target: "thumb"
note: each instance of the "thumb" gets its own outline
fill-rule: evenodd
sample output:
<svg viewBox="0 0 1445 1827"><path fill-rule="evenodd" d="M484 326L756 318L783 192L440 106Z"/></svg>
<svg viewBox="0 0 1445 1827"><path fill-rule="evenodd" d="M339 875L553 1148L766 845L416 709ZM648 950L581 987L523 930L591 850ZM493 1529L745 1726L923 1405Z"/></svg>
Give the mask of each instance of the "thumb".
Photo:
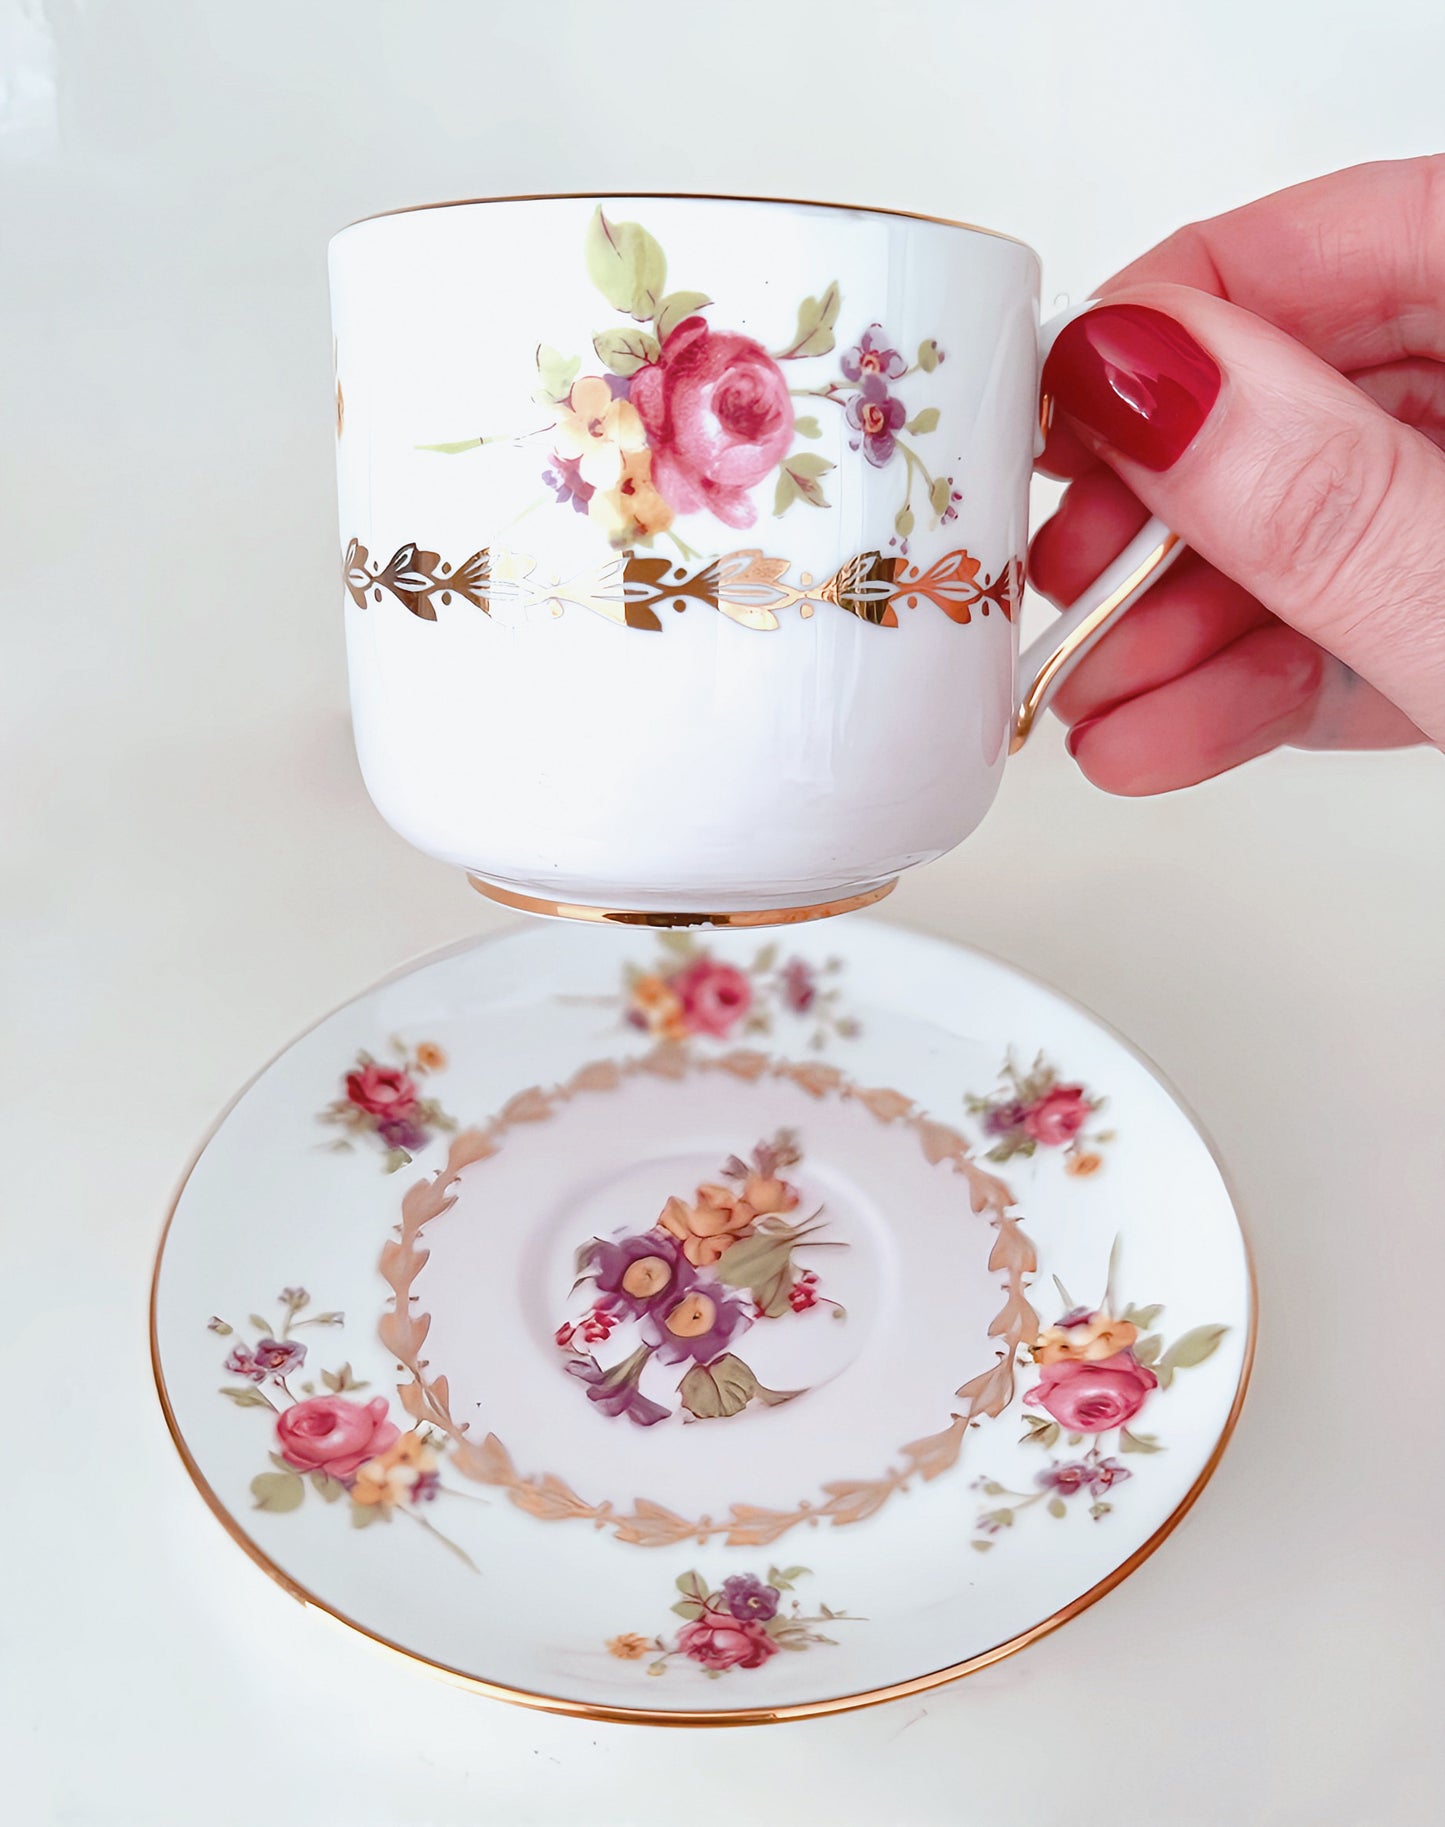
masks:
<svg viewBox="0 0 1445 1827"><path fill-rule="evenodd" d="M1045 364L1043 385L1054 413L1121 476L1133 492L1209 563L1249 591L1266 608L1367 679L1436 743L1445 741L1445 456L1423 435L1391 418L1349 381L1281 331L1245 310L1192 288L1158 284L1117 292L1063 329Z"/></svg>

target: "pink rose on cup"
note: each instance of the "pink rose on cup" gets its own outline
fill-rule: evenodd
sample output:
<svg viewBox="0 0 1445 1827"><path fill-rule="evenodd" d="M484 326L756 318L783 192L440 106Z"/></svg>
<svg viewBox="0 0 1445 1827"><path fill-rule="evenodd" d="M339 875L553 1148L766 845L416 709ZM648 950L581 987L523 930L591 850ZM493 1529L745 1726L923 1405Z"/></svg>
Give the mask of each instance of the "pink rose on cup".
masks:
<svg viewBox="0 0 1445 1827"><path fill-rule="evenodd" d="M726 1670L736 1667L751 1668L759 1666L777 1652L777 1645L759 1622L749 1619L741 1620L722 1612L704 1611L700 1618L685 1625L678 1633L677 1644L679 1650L709 1669Z"/></svg>
<svg viewBox="0 0 1445 1827"><path fill-rule="evenodd" d="M281 1456L299 1472L320 1472L337 1479L348 1479L364 1461L386 1451L399 1437L399 1429L387 1419L387 1400L379 1396L365 1403L328 1395L300 1401L278 1417L276 1429Z"/></svg>
<svg viewBox="0 0 1445 1827"><path fill-rule="evenodd" d="M411 1112L417 1102L417 1088L408 1073L400 1068L383 1066L373 1062L360 1067L346 1076L346 1095L351 1103L371 1115L386 1120L403 1118Z"/></svg>
<svg viewBox="0 0 1445 1827"><path fill-rule="evenodd" d="M1087 1120L1092 1108L1083 1087L1078 1085L1064 1085L1055 1087L1023 1113L1022 1125L1028 1135L1046 1146L1060 1146L1072 1140Z"/></svg>
<svg viewBox="0 0 1445 1827"><path fill-rule="evenodd" d="M739 334L712 331L701 316L686 318L669 334L656 361L641 368L631 379L630 398L642 419L651 453L653 482L676 513L706 510L732 527L752 525L757 513L746 492L766 477L787 453L795 424L788 384L780 368L757 342Z"/></svg>
<svg viewBox="0 0 1445 1827"><path fill-rule="evenodd" d="M736 968L705 956L696 960L671 979L671 989L682 1001L683 1022L689 1032L706 1034L725 1039L749 1011L752 1003L752 990L747 976Z"/></svg>
<svg viewBox="0 0 1445 1827"><path fill-rule="evenodd" d="M1104 1360L1064 1359L1045 1366L1041 1382L1025 1395L1026 1404L1042 1408L1065 1429L1079 1433L1100 1433L1128 1423L1140 1409L1149 1391L1157 1386L1157 1376L1126 1351Z"/></svg>

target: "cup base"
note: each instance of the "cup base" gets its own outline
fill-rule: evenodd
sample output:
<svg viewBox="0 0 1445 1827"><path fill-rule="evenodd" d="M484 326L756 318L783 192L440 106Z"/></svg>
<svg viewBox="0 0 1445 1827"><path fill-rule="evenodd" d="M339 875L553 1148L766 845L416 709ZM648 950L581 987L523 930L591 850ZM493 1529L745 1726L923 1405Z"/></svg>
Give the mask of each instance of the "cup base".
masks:
<svg viewBox="0 0 1445 1827"><path fill-rule="evenodd" d="M893 891L897 877L862 887L843 888L827 899L807 904L733 908L709 912L607 907L553 899L487 880L468 871L468 881L477 892L502 906L544 918L639 927L674 929L758 928L798 924L850 912L876 904Z"/></svg>

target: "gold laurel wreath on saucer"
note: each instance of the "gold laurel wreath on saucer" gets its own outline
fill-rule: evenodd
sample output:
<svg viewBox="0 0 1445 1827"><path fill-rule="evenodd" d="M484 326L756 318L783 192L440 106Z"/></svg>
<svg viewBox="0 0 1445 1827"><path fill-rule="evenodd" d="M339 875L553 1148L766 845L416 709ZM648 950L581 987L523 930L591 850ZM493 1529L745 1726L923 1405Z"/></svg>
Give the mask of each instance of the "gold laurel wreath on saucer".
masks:
<svg viewBox="0 0 1445 1827"><path fill-rule="evenodd" d="M551 1091L536 1086L516 1094L486 1128L464 1130L453 1139L444 1169L411 1187L403 1199L399 1236L384 1246L378 1266L394 1297L379 1324L379 1336L412 1379L397 1386L400 1404L416 1421L439 1428L455 1445L449 1463L471 1480L504 1490L514 1505L542 1521L586 1521L627 1543L653 1547L722 1537L731 1546L767 1545L801 1524L845 1526L872 1516L915 1478L930 1482L958 1462L967 1429L981 1418L998 1416L1013 1399L1018 1354L1038 1336L1039 1317L1027 1299L1027 1278L1037 1273L1036 1249L1008 1209L1016 1203L1007 1183L974 1163L964 1136L920 1112L914 1102L893 1089L856 1087L835 1067L819 1062L794 1063L742 1048L712 1059L695 1057L682 1043L665 1043L635 1058L591 1062ZM413 1286L430 1253L420 1237L424 1226L454 1205L461 1169L495 1153L502 1134L520 1125L544 1121L578 1094L610 1091L640 1073L676 1080L693 1071L725 1072L751 1083L767 1078L788 1080L818 1099L833 1094L858 1102L881 1123L914 1129L925 1157L934 1166L946 1161L967 1181L973 1214L987 1214L996 1233L987 1268L1001 1277L1005 1300L987 1331L999 1343L994 1363L961 1384L946 1428L900 1447L899 1462L875 1477L834 1481L822 1486L823 1500L780 1510L736 1501L725 1518L688 1518L642 1496L621 1510L608 1501L592 1503L553 1473L522 1473L495 1433L478 1441L452 1416L447 1376L432 1375L424 1351L431 1317L414 1309Z"/></svg>

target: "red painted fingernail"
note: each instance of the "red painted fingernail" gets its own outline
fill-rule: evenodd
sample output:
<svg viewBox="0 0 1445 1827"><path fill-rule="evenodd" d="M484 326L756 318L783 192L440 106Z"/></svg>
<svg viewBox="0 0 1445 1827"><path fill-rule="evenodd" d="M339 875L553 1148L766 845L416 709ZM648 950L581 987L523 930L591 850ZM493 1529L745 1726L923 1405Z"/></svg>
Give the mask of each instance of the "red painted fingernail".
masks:
<svg viewBox="0 0 1445 1827"><path fill-rule="evenodd" d="M1222 377L1217 365L1186 330L1164 313L1142 306L1104 304L1085 313L1061 331L1044 365L1043 390L1055 407L1123 455L1157 472L1170 468L1200 431L1219 393Z"/></svg>
<svg viewBox="0 0 1445 1827"><path fill-rule="evenodd" d="M1070 728L1066 737L1066 749L1071 758L1076 757L1079 744L1086 733L1103 720L1102 714L1083 719Z"/></svg>

